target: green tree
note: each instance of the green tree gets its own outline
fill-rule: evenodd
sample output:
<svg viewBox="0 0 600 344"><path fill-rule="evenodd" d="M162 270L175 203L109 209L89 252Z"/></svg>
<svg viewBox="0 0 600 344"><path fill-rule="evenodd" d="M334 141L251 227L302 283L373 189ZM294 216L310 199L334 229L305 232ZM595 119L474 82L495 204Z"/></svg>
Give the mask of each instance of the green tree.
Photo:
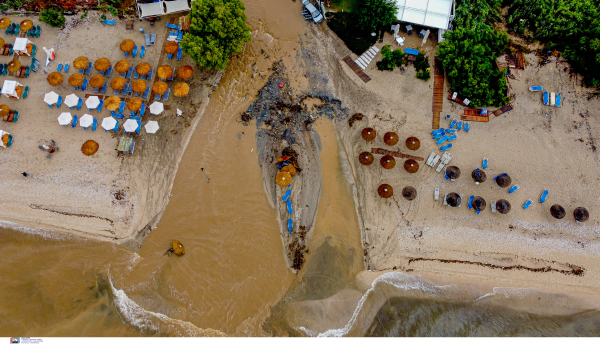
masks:
<svg viewBox="0 0 600 344"><path fill-rule="evenodd" d="M394 0L362 0L358 5L357 11L359 24L362 28L373 32L378 30L384 26L391 25L392 21L395 19L397 8Z"/></svg>
<svg viewBox="0 0 600 344"><path fill-rule="evenodd" d="M197 0L192 2L192 6L189 16L191 24L189 32L184 35L180 43L183 51L201 66L212 69L223 70L227 67L230 57L238 53L242 50L244 43L251 41L250 28L245 23L247 18L244 12L245 7L242 1L238 0Z"/></svg>
<svg viewBox="0 0 600 344"><path fill-rule="evenodd" d="M45 9L40 11L40 14L39 19L44 22L54 27L61 27L65 25L65 18L63 14L62 10L49 9Z"/></svg>

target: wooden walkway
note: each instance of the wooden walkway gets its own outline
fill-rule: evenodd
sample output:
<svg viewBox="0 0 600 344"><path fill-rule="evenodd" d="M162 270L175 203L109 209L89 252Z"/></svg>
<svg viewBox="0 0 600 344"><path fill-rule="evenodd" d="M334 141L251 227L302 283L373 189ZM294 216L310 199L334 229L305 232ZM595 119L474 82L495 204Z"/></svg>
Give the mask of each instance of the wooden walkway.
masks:
<svg viewBox="0 0 600 344"><path fill-rule="evenodd" d="M390 155L399 158L409 159L413 159L419 161L424 161L424 158L416 156L406 154L399 152L391 151L379 148L372 147L372 153L375 154Z"/></svg>
<svg viewBox="0 0 600 344"><path fill-rule="evenodd" d="M434 83L432 105L433 118L432 119L432 129L439 129L440 125L440 116L443 108L444 88L444 71L443 66L440 60L436 56L434 64Z"/></svg>
<svg viewBox="0 0 600 344"><path fill-rule="evenodd" d="M343 60L359 77L362 80L366 83L370 81L371 79L367 74L363 72L359 65L355 63L349 55L345 57L344 56Z"/></svg>

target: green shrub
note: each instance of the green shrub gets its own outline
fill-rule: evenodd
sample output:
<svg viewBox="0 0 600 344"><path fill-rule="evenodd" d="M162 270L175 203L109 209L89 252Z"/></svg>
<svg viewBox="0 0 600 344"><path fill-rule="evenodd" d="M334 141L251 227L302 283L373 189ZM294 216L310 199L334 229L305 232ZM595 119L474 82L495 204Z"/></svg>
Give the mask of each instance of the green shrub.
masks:
<svg viewBox="0 0 600 344"><path fill-rule="evenodd" d="M39 19L44 22L52 26L53 27L61 27L65 25L65 18L61 10L49 9L45 9L40 11L40 14Z"/></svg>
<svg viewBox="0 0 600 344"><path fill-rule="evenodd" d="M396 9L395 1L391 0L361 0L357 5L356 13L357 13L358 22L362 29L372 32L377 32L381 27L391 25L392 21L396 19Z"/></svg>
<svg viewBox="0 0 600 344"><path fill-rule="evenodd" d="M358 21L358 16L353 12L350 13L346 12L338 12L333 15L327 22L328 27L340 38L353 53L360 55L376 43L377 37L372 36L370 30L360 28Z"/></svg>
<svg viewBox="0 0 600 344"><path fill-rule="evenodd" d="M384 58L382 60L377 62L376 65L379 70L392 70L396 67L400 67L404 62L404 54L399 48L394 51L391 50L389 45L385 45L381 50L381 54Z"/></svg>
<svg viewBox="0 0 600 344"><path fill-rule="evenodd" d="M23 0L7 0L3 3L5 4L0 5L0 9L4 11L5 10L11 9L18 10L22 8L23 4Z"/></svg>
<svg viewBox="0 0 600 344"><path fill-rule="evenodd" d="M428 57L423 54L424 53L419 52L414 63L415 68L417 72L416 77L422 80L426 81L430 79L430 65Z"/></svg>

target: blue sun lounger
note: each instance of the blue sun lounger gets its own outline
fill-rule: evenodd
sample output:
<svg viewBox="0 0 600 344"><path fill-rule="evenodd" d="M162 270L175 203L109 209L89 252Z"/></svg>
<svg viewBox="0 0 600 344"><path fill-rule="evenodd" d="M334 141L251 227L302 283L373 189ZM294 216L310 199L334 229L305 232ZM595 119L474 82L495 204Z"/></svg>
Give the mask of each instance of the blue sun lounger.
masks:
<svg viewBox="0 0 600 344"><path fill-rule="evenodd" d="M292 214L293 212L291 201L288 197L288 199L286 201L288 213Z"/></svg>
<svg viewBox="0 0 600 344"><path fill-rule="evenodd" d="M542 91L543 89L543 87L541 86L530 86L529 89L529 91L535 92L536 91Z"/></svg>
<svg viewBox="0 0 600 344"><path fill-rule="evenodd" d="M101 111L103 107L104 99L100 99L100 100L99 104L97 108L97 112L101 112Z"/></svg>
<svg viewBox="0 0 600 344"><path fill-rule="evenodd" d="M93 63L89 62L88 67L85 72L87 75L91 75L92 64Z"/></svg>
<svg viewBox="0 0 600 344"><path fill-rule="evenodd" d="M106 74L105 72L107 78L110 78L113 70L113 66L111 65L106 72Z"/></svg>
<svg viewBox="0 0 600 344"><path fill-rule="evenodd" d="M62 104L63 99L61 95L59 95L58 99L57 108L60 108Z"/></svg>
<svg viewBox="0 0 600 344"><path fill-rule="evenodd" d="M513 185L511 188L510 188L508 192L511 194L518 190L519 187L518 184Z"/></svg>
<svg viewBox="0 0 600 344"><path fill-rule="evenodd" d="M81 90L84 91L86 90L88 83L88 82L87 78L84 78L84 81L81 87Z"/></svg>
<svg viewBox="0 0 600 344"><path fill-rule="evenodd" d="M103 20L103 23L106 25L116 25L116 21L107 20Z"/></svg>
<svg viewBox="0 0 600 344"><path fill-rule="evenodd" d="M161 100L161 98L162 96L158 94L155 95L155 100L157 101Z"/></svg>
<svg viewBox="0 0 600 344"><path fill-rule="evenodd" d="M145 79L150 80L151 80L151 77L153 72L153 68L152 67L150 71L145 77Z"/></svg>
<svg viewBox="0 0 600 344"><path fill-rule="evenodd" d="M287 201L287 200L290 196L291 195L291 191L292 190L288 189L282 198L283 201Z"/></svg>
<svg viewBox="0 0 600 344"><path fill-rule="evenodd" d="M448 140L448 136L444 136L437 141L436 142L437 145L440 145Z"/></svg>
<svg viewBox="0 0 600 344"><path fill-rule="evenodd" d="M63 67L64 66L60 63L59 62L57 69L58 72L61 72Z"/></svg>
<svg viewBox="0 0 600 344"><path fill-rule="evenodd" d="M107 87L108 83L106 81L105 83L101 89L100 88L100 93L103 94L105 94Z"/></svg>
<svg viewBox="0 0 600 344"><path fill-rule="evenodd" d="M111 116L113 116L113 117L121 119L125 119L125 116L121 114L119 114L113 111L111 111Z"/></svg>
<svg viewBox="0 0 600 344"><path fill-rule="evenodd" d="M76 108L78 109L76 110L81 110L81 109L83 102L82 98L79 98L79 100Z"/></svg>
<svg viewBox="0 0 600 344"><path fill-rule="evenodd" d="M449 142L455 140L457 137L457 135L452 135L448 137L447 141Z"/></svg>
<svg viewBox="0 0 600 344"><path fill-rule="evenodd" d="M529 199L524 203L523 207L524 209L528 209L532 203L531 199Z"/></svg>
<svg viewBox="0 0 600 344"><path fill-rule="evenodd" d="M178 31L182 30L181 29L180 26L174 24L168 23L166 23L166 25L168 28L175 29Z"/></svg>
<svg viewBox="0 0 600 344"><path fill-rule="evenodd" d="M453 129L446 129L445 132L446 134L451 133L455 133L455 130Z"/></svg>
<svg viewBox="0 0 600 344"><path fill-rule="evenodd" d="M440 151L445 151L451 148L452 146L452 144L450 144L440 147Z"/></svg>
<svg viewBox="0 0 600 344"><path fill-rule="evenodd" d="M78 116L76 115L75 115L73 117L72 125L71 123L72 128L75 128L77 124L78 120Z"/></svg>
<svg viewBox="0 0 600 344"><path fill-rule="evenodd" d="M438 134L434 136L433 137L434 140L437 140L446 135L444 134L446 133L441 133L439 134Z"/></svg>
<svg viewBox="0 0 600 344"><path fill-rule="evenodd" d="M134 78L137 79L140 77L138 72L137 71L136 69L134 73Z"/></svg>
<svg viewBox="0 0 600 344"><path fill-rule="evenodd" d="M149 92L150 88L151 87L147 87L146 91L143 93L142 97L143 99L147 99L148 97Z"/></svg>
<svg viewBox="0 0 600 344"><path fill-rule="evenodd" d="M462 128L462 126L463 122L461 121L460 122L459 121L457 125L457 129L459 132Z"/></svg>
<svg viewBox="0 0 600 344"><path fill-rule="evenodd" d="M69 63L66 63L64 67L64 71L65 73L69 71Z"/></svg>
<svg viewBox="0 0 600 344"><path fill-rule="evenodd" d="M163 96L163 101L167 101L169 97L170 92L170 88L169 87Z"/></svg>
<svg viewBox="0 0 600 344"><path fill-rule="evenodd" d="M136 45L135 44L134 49L132 53L132 56L135 57L137 56L138 46Z"/></svg>
<svg viewBox="0 0 600 344"><path fill-rule="evenodd" d="M134 68L132 65L127 73L125 78L128 79L130 79L132 74L134 70Z"/></svg>
<svg viewBox="0 0 600 344"><path fill-rule="evenodd" d="M136 120L140 120L140 117L139 117L135 115L135 111L131 111L131 114L129 118L132 119Z"/></svg>
<svg viewBox="0 0 600 344"><path fill-rule="evenodd" d="M544 105L548 105L549 103L549 95L547 91L544 91L543 96L543 101Z"/></svg>
<svg viewBox="0 0 600 344"><path fill-rule="evenodd" d="M95 118L94 117L92 127L92 131L96 131L97 125L97 119Z"/></svg>
<svg viewBox="0 0 600 344"><path fill-rule="evenodd" d="M544 203L547 197L549 192L547 191L549 190L545 190L542 194L539 200L539 203Z"/></svg>
<svg viewBox="0 0 600 344"><path fill-rule="evenodd" d="M464 128L465 132L469 132L470 127L469 129L469 124L467 121L465 124L465 130Z"/></svg>
<svg viewBox="0 0 600 344"><path fill-rule="evenodd" d="M293 222L291 218L289 218L288 221L288 231L291 235L293 232Z"/></svg>
<svg viewBox="0 0 600 344"><path fill-rule="evenodd" d="M145 38L145 42L146 46L147 46L151 45L150 40L150 35L147 33L144 34Z"/></svg>
<svg viewBox="0 0 600 344"><path fill-rule="evenodd" d="M146 106L145 102L144 104L143 102L140 110L140 117L143 117L145 112Z"/></svg>
<svg viewBox="0 0 600 344"><path fill-rule="evenodd" d="M430 133L435 136L436 135L440 133L444 133L444 128L439 128L441 129L434 130Z"/></svg>
<svg viewBox="0 0 600 344"><path fill-rule="evenodd" d="M482 169L487 169L488 163L488 159L485 157L483 158Z"/></svg>
<svg viewBox="0 0 600 344"><path fill-rule="evenodd" d="M456 119L453 119L449 127L450 129L454 128L454 127L457 123Z"/></svg>
<svg viewBox="0 0 600 344"><path fill-rule="evenodd" d="M145 50L145 46L141 46L140 57L141 58L143 58L145 54L146 48Z"/></svg>
<svg viewBox="0 0 600 344"><path fill-rule="evenodd" d="M177 54L177 61L180 61L182 57L182 50L183 49L179 48Z"/></svg>
<svg viewBox="0 0 600 344"><path fill-rule="evenodd" d="M115 133L118 131L119 123L120 122L116 121L115 128L113 130L114 134Z"/></svg>
<svg viewBox="0 0 600 344"><path fill-rule="evenodd" d="M556 97L556 103L555 105L556 107L560 107L561 102L561 98L562 98L561 94L558 94Z"/></svg>
<svg viewBox="0 0 600 344"><path fill-rule="evenodd" d="M471 195L468 201L468 207L469 209L473 209L472 202L474 198L474 195Z"/></svg>
<svg viewBox="0 0 600 344"><path fill-rule="evenodd" d="M119 110L119 114L122 114L124 110L126 103L125 101L121 101L120 107Z"/></svg>

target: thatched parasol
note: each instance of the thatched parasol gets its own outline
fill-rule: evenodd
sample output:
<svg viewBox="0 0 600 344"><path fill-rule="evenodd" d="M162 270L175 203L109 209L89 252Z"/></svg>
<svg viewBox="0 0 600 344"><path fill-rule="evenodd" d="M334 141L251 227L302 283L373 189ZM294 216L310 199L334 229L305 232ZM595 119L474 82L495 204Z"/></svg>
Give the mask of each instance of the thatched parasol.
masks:
<svg viewBox="0 0 600 344"><path fill-rule="evenodd" d="M161 65L157 70L157 74L160 79L170 79L173 74L173 69L171 66L167 65Z"/></svg>
<svg viewBox="0 0 600 344"><path fill-rule="evenodd" d="M187 83L181 82L182 83L178 83L174 88L173 93L176 97L180 97L181 98L186 96L189 92L189 86Z"/></svg>
<svg viewBox="0 0 600 344"><path fill-rule="evenodd" d="M104 71L108 69L111 65L110 60L106 58L101 58L97 60L96 60L94 64L94 68L99 71Z"/></svg>
<svg viewBox="0 0 600 344"><path fill-rule="evenodd" d="M292 177L296 174L297 170L295 168L292 164L290 164L281 168L280 172L289 172Z"/></svg>
<svg viewBox="0 0 600 344"><path fill-rule="evenodd" d="M388 184L381 184L378 188L378 194L383 198L388 198L392 196L393 194L393 187Z"/></svg>
<svg viewBox="0 0 600 344"><path fill-rule="evenodd" d="M104 107L111 111L113 111L119 108L121 101L121 99L117 96L112 96L108 98L107 98L104 103Z"/></svg>
<svg viewBox="0 0 600 344"><path fill-rule="evenodd" d="M68 81L68 83L72 86L77 87L82 86L82 85L84 81L84 77L82 74L78 73L70 75Z"/></svg>
<svg viewBox="0 0 600 344"><path fill-rule="evenodd" d="M447 204L453 207L457 207L461 204L462 200L458 194L453 192L446 195L446 200Z"/></svg>
<svg viewBox="0 0 600 344"><path fill-rule="evenodd" d="M371 128L368 127L363 129L361 134L363 139L368 142L373 141L376 137L376 131L372 128Z"/></svg>
<svg viewBox="0 0 600 344"><path fill-rule="evenodd" d="M512 182L510 177L507 173L503 173L496 177L495 180L498 185L503 188L510 186L511 182Z"/></svg>
<svg viewBox="0 0 600 344"><path fill-rule="evenodd" d="M415 173L419 170L419 166L418 162L413 159L409 159L404 162L404 169L409 173Z"/></svg>
<svg viewBox="0 0 600 344"><path fill-rule="evenodd" d="M359 156L359 160L361 164L365 165L369 165L373 163L374 159L373 155L371 153L367 152L362 152Z"/></svg>
<svg viewBox="0 0 600 344"><path fill-rule="evenodd" d="M557 219L561 219L565 217L566 216L566 212L564 208L561 205L555 204L550 208L550 212L553 217Z"/></svg>
<svg viewBox="0 0 600 344"><path fill-rule="evenodd" d="M9 114L10 110L9 106L5 104L1 104L3 105L0 105L0 116L5 116Z"/></svg>
<svg viewBox="0 0 600 344"><path fill-rule="evenodd" d="M20 23L20 28L22 31L26 31L30 30L33 26L33 22L27 18Z"/></svg>
<svg viewBox="0 0 600 344"><path fill-rule="evenodd" d="M7 70L10 72L15 72L20 69L21 65L20 61L18 60L13 60L9 62L7 66Z"/></svg>
<svg viewBox="0 0 600 344"><path fill-rule="evenodd" d="M168 87L168 86L165 82L161 81L156 81L158 82L155 82L152 88L152 91L156 94L162 95L167 91Z"/></svg>
<svg viewBox="0 0 600 344"><path fill-rule="evenodd" d="M477 184L485 182L487 178L485 173L482 169L476 168L472 173L471 175L473 179L476 183Z"/></svg>
<svg viewBox="0 0 600 344"><path fill-rule="evenodd" d="M90 86L91 86L94 88L98 88L103 87L103 86L105 82L105 77L101 75L97 74L97 75L92 76L89 81Z"/></svg>
<svg viewBox="0 0 600 344"><path fill-rule="evenodd" d="M193 76L194 71L192 67L187 65L180 67L177 71L177 76L182 79L185 80L187 80Z"/></svg>
<svg viewBox="0 0 600 344"><path fill-rule="evenodd" d="M587 209L582 207L579 207L574 210L574 217L576 221L580 223L585 222L589 219L589 213Z"/></svg>
<svg viewBox="0 0 600 344"><path fill-rule="evenodd" d="M126 105L127 107L130 111L137 111L141 109L142 103L141 99L135 97L130 99L129 100Z"/></svg>
<svg viewBox="0 0 600 344"><path fill-rule="evenodd" d="M48 83L53 86L57 86L63 83L63 75L59 72L54 72L50 74L49 74L47 78Z"/></svg>
<svg viewBox="0 0 600 344"><path fill-rule="evenodd" d="M121 60L116 63L114 68L118 73L122 74L128 72L131 66L128 60Z"/></svg>
<svg viewBox="0 0 600 344"><path fill-rule="evenodd" d="M127 83L126 79L122 77L119 76L112 79L110 85L113 90L122 90L125 86Z"/></svg>
<svg viewBox="0 0 600 344"><path fill-rule="evenodd" d="M290 185L292 181L292 176L287 172L279 172L276 177L276 182L279 186L284 187L286 187Z"/></svg>
<svg viewBox="0 0 600 344"><path fill-rule="evenodd" d="M95 154L99 148L99 144L96 142L92 140L88 140L82 145L81 150L84 155L90 156Z"/></svg>
<svg viewBox="0 0 600 344"><path fill-rule="evenodd" d="M151 65L147 62L142 62L136 66L136 72L140 74L141 75L145 75L149 74L152 69Z"/></svg>
<svg viewBox="0 0 600 344"><path fill-rule="evenodd" d="M386 169L391 169L395 167L396 162L393 156L387 155L386 155L382 157L380 161L381 165Z"/></svg>
<svg viewBox="0 0 600 344"><path fill-rule="evenodd" d="M415 188L410 186L406 186L408 187L403 188L402 193L403 197L408 200L414 200L417 196L417 192Z"/></svg>
<svg viewBox="0 0 600 344"><path fill-rule="evenodd" d="M496 208L499 213L504 214L509 214L507 213L511 210L511 206L510 204L507 200L503 199L501 199L496 202Z"/></svg>
<svg viewBox="0 0 600 344"><path fill-rule="evenodd" d="M133 82L132 87L133 92L138 93L142 93L146 91L147 85L145 81L143 80L135 80L137 81Z"/></svg>
<svg viewBox="0 0 600 344"><path fill-rule="evenodd" d="M179 46L179 45L177 42L173 41L168 41L164 46L165 53L169 54L173 54L177 53Z"/></svg>
<svg viewBox="0 0 600 344"><path fill-rule="evenodd" d="M447 177L451 180L455 180L459 178L461 174L461 172L459 168L455 166L448 166L445 173Z"/></svg>
<svg viewBox="0 0 600 344"><path fill-rule="evenodd" d="M179 241L175 240L174 240L172 244L172 249L175 254L179 256L181 256L185 254L185 250L184 247Z"/></svg>
<svg viewBox="0 0 600 344"><path fill-rule="evenodd" d="M486 201L482 198L483 197L477 196L473 198L472 205L475 211L481 212L482 211L486 208Z"/></svg>
<svg viewBox="0 0 600 344"><path fill-rule="evenodd" d="M0 29L6 29L11 23L10 19L5 17L4 17L0 19Z"/></svg>
<svg viewBox="0 0 600 344"><path fill-rule="evenodd" d="M89 61L87 57L83 56L81 56L74 60L73 67L76 69L83 69L88 67L88 65Z"/></svg>
<svg viewBox="0 0 600 344"><path fill-rule="evenodd" d="M411 150L418 150L420 147L420 142L418 138L414 137L409 137L408 139L407 137L406 144L407 148Z"/></svg>
<svg viewBox="0 0 600 344"><path fill-rule="evenodd" d="M396 144L399 140L399 139L398 135L394 132L387 132L384 136L383 140L387 145L392 146Z"/></svg>
<svg viewBox="0 0 600 344"><path fill-rule="evenodd" d="M121 42L123 43L120 44L120 48L123 52L127 52L128 53L132 51L133 51L135 44L132 40L128 39L125 40Z"/></svg>

